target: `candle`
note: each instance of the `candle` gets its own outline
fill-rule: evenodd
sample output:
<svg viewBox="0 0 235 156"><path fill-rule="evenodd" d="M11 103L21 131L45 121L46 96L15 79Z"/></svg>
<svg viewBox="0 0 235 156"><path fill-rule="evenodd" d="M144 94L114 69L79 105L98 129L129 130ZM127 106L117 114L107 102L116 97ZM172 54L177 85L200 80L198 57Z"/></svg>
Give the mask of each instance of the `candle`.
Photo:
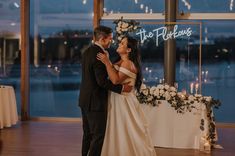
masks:
<svg viewBox="0 0 235 156"><path fill-rule="evenodd" d="M176 89L177 91L178 89L178 83L176 82L174 82L174 86Z"/></svg>
<svg viewBox="0 0 235 156"><path fill-rule="evenodd" d="M211 150L211 146L209 142L206 142L204 145L204 147L205 151L209 152Z"/></svg>
<svg viewBox="0 0 235 156"><path fill-rule="evenodd" d="M205 71L205 77L207 78L208 75L208 71Z"/></svg>
<svg viewBox="0 0 235 156"><path fill-rule="evenodd" d="M197 82L195 85L195 91L197 95L198 92L199 84Z"/></svg>
<svg viewBox="0 0 235 156"><path fill-rule="evenodd" d="M193 94L194 84L195 83L191 83L190 86L190 93Z"/></svg>

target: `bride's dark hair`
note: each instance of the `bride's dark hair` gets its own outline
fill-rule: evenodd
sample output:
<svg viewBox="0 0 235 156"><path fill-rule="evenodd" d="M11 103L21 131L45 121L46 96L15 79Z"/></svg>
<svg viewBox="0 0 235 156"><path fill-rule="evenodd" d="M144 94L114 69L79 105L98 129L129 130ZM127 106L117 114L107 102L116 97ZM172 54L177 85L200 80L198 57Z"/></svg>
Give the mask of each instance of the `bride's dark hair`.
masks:
<svg viewBox="0 0 235 156"><path fill-rule="evenodd" d="M140 89L140 87L142 83L142 77L141 60L140 51L138 41L132 37L128 36L123 37L127 39L127 47L131 49L131 52L129 52L129 58L134 64L137 69L138 73L137 71L136 83L135 81L135 87L137 90L138 92Z"/></svg>

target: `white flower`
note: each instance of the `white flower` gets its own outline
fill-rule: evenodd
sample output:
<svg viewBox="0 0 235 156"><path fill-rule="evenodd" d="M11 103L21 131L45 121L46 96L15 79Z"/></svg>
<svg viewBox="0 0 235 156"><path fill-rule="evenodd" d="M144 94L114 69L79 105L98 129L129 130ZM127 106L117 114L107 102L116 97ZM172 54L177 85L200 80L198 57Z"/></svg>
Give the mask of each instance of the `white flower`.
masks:
<svg viewBox="0 0 235 156"><path fill-rule="evenodd" d="M174 106L178 103L176 101L172 101L172 105Z"/></svg>
<svg viewBox="0 0 235 156"><path fill-rule="evenodd" d="M180 97L183 101L184 100L186 99L185 95L181 94L183 95Z"/></svg>
<svg viewBox="0 0 235 156"><path fill-rule="evenodd" d="M121 41L122 39L121 35L120 37L119 35L118 40Z"/></svg>
<svg viewBox="0 0 235 156"><path fill-rule="evenodd" d="M170 94L172 97L176 96L176 92L170 92Z"/></svg>
<svg viewBox="0 0 235 156"><path fill-rule="evenodd" d="M122 26L121 27L125 29L127 29L129 25L128 23L123 22Z"/></svg>
<svg viewBox="0 0 235 156"><path fill-rule="evenodd" d="M164 87L167 91L168 90L170 86L166 84Z"/></svg>
<svg viewBox="0 0 235 156"><path fill-rule="evenodd" d="M161 84L160 84L156 87L162 90L163 88L164 90L164 86Z"/></svg>
<svg viewBox="0 0 235 156"><path fill-rule="evenodd" d="M171 86L170 89L170 91L172 91L176 92L177 91L175 87Z"/></svg>
<svg viewBox="0 0 235 156"><path fill-rule="evenodd" d="M143 83L142 82L140 89L142 90L147 88L145 84Z"/></svg>
<svg viewBox="0 0 235 156"><path fill-rule="evenodd" d="M156 89L153 94L155 96L159 96L160 92L159 93L159 89Z"/></svg>
<svg viewBox="0 0 235 156"><path fill-rule="evenodd" d="M193 95L191 95L188 97L189 101L194 101L195 99Z"/></svg>
<svg viewBox="0 0 235 156"><path fill-rule="evenodd" d="M148 94L148 90L146 88L144 91L143 89L143 94L147 96Z"/></svg>
<svg viewBox="0 0 235 156"><path fill-rule="evenodd" d="M116 27L116 31L120 31L122 29L120 27Z"/></svg>
<svg viewBox="0 0 235 156"><path fill-rule="evenodd" d="M129 30L127 28L123 28L122 30L123 32L127 32Z"/></svg>
<svg viewBox="0 0 235 156"><path fill-rule="evenodd" d="M166 100L170 100L171 98L170 94L168 93L170 92L165 92L163 96L164 96Z"/></svg>
<svg viewBox="0 0 235 156"><path fill-rule="evenodd" d="M117 33L121 34L122 33L121 30L118 30Z"/></svg>
<svg viewBox="0 0 235 156"><path fill-rule="evenodd" d="M164 90L162 89L160 89L160 95L163 95L164 94Z"/></svg>
<svg viewBox="0 0 235 156"><path fill-rule="evenodd" d="M150 94L154 94L154 92L156 89L156 87L154 86L150 88Z"/></svg>
<svg viewBox="0 0 235 156"><path fill-rule="evenodd" d="M208 103L209 102L212 100L212 97L210 96L206 96L205 99Z"/></svg>
<svg viewBox="0 0 235 156"><path fill-rule="evenodd" d="M200 94L195 94L195 97L199 98L203 96Z"/></svg>
<svg viewBox="0 0 235 156"><path fill-rule="evenodd" d="M117 25L119 26L117 27L121 27L122 23L122 21L119 21Z"/></svg>
<svg viewBox="0 0 235 156"><path fill-rule="evenodd" d="M151 96L149 97L148 97L147 101L149 101L149 102L153 100L153 97Z"/></svg>

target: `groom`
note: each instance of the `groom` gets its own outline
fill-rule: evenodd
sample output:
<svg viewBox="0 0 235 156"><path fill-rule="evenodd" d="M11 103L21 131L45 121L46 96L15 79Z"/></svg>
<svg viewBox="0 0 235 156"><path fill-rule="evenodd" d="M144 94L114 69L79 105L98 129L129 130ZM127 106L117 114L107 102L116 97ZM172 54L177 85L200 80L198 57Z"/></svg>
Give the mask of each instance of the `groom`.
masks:
<svg viewBox="0 0 235 156"><path fill-rule="evenodd" d="M112 29L108 27L104 26L98 26L94 31L94 37L95 43L90 46L84 53L82 56L82 77L80 89L79 104L82 113L83 127L82 153L82 156L100 156L102 148L105 133L106 125L107 114L108 94L108 90L118 93L125 92L131 92L132 87L127 84L123 85L113 85L109 79L108 80L108 75L104 64L96 59L97 53L102 52L107 53L106 49L110 47L112 40Z"/></svg>

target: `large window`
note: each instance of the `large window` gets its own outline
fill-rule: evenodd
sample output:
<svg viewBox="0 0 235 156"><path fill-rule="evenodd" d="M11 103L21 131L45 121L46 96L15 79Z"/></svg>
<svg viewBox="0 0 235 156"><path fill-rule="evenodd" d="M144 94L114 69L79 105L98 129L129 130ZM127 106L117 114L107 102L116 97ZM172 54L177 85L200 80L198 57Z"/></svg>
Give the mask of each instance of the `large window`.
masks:
<svg viewBox="0 0 235 156"><path fill-rule="evenodd" d="M16 94L18 113L20 113L20 59L20 0L11 0L5 1L7 0L3 1L0 1L0 15L1 13L0 20L0 85L8 85L13 86Z"/></svg>
<svg viewBox="0 0 235 156"><path fill-rule="evenodd" d="M81 67L80 63L81 55L91 42L93 30L93 0L30 0L30 114L34 117L42 116L65 117L81 117L78 105L79 86L81 77ZM235 52L234 41L235 35L234 0L202 0L198 1L184 0L178 0L177 11L178 11L177 22L182 22L181 19L185 22L202 22L202 49L201 58L202 64L200 73L199 66L199 29L196 25L191 28L197 33L187 38L178 38L176 41L176 78L180 91L185 88L189 93L191 83L197 83L200 74L202 79L202 94L213 97L222 101L222 107L216 113L217 121L222 122L235 122L233 114L234 107L231 101L235 100L233 94L235 90L234 69ZM0 0L0 84L14 85L17 97L17 104L20 105L20 66L19 62L20 58L20 7L19 0ZM122 0L118 1L110 0L104 0L104 15L101 20L101 24L109 26L114 29L113 21L122 16L127 19L134 19L140 22L140 26L148 31L158 28L165 25L156 22L163 22L165 17L165 1L161 0ZM142 61L143 63L142 68L144 76L144 82L149 85L155 85L160 83L164 83L164 41L160 39L157 47L155 38L148 38L141 46ZM114 43L110 50L113 61L117 56L115 51L118 43ZM139 35L133 34L132 35L139 39ZM152 24L147 23L149 19ZM188 27L187 25L178 28Z"/></svg>
<svg viewBox="0 0 235 156"><path fill-rule="evenodd" d="M234 113L235 106L234 106L233 102L235 99L234 95L235 89L235 44L234 46L235 40L235 31L234 24L235 26L235 21L227 21L222 20L218 21L204 21L203 24L204 35L203 38L204 42L203 49L202 77L203 83L202 87L203 94L212 96L220 100L221 100L222 104L221 108L215 111L216 115L218 121L225 122L235 122Z"/></svg>
<svg viewBox="0 0 235 156"><path fill-rule="evenodd" d="M93 1L63 0L31 0L30 12L31 12L30 24L31 30L30 66L30 108L31 116L35 117L39 116L68 117L79 117L81 116L78 104L79 87L81 76L81 66L80 64L81 54L91 42L92 38L93 24L92 26L93 8Z"/></svg>
<svg viewBox="0 0 235 156"><path fill-rule="evenodd" d="M191 92L190 87L193 83L194 88L193 92L195 93L195 84L198 84L201 75L202 88L201 89L203 95L207 96L211 96L222 101L222 105L219 110L215 110L216 116L216 120L220 122L235 122L235 119L233 113L234 107L231 101L235 100L232 94L234 93L235 89L234 85L235 83L234 77L235 75L234 70L235 54L234 45L235 31L234 26L235 22L234 9L234 0L229 0L225 1L219 0L202 0L198 1L182 0L178 0L178 7L177 9L179 14L177 22L202 22L201 55L201 72L199 69L199 44L200 40L199 31L199 27L192 28L198 33L188 38L178 38L176 41L176 81L179 87L179 91L185 88L189 94ZM146 84L152 85L164 82L162 79L164 71L163 66L164 48L153 48L153 43L149 40L141 46L144 76ZM129 7L127 11L124 7L118 5L112 7L112 2L105 0L105 8L108 13L104 15L103 22L105 25L108 19L112 21L122 16L131 19L134 17L134 19L139 21L153 18L152 21L163 20L159 13L164 12L164 4L158 1L151 1L152 8L156 6L162 9L153 9L162 11L154 11L152 16L146 16L145 11L133 10L136 5L133 0L130 5L128 1L124 1ZM160 25L141 25L147 29L150 27L160 27ZM129 13L138 13L137 15L132 17ZM113 10L111 15L109 10ZM183 21L179 19L189 19ZM137 4L141 3L139 0ZM114 29L113 24L111 24Z"/></svg>

